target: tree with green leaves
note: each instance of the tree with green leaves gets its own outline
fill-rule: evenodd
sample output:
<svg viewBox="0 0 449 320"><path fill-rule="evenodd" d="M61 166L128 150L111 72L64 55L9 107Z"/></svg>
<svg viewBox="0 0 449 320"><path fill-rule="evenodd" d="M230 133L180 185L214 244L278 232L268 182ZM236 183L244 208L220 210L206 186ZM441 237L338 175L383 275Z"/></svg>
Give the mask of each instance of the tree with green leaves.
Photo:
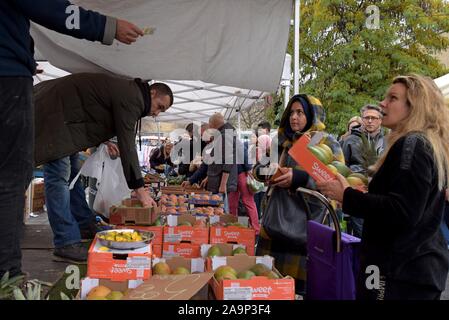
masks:
<svg viewBox="0 0 449 320"><path fill-rule="evenodd" d="M447 49L449 45L449 39L443 34L449 32L449 3L443 0L401 0L379 1L348 0L344 1L330 0L306 0L301 2L300 45L300 92L312 94L321 100L327 111L327 130L334 133L341 133L345 131L347 122L351 116L356 115L364 104L377 102L381 100L387 88L395 76L413 72L436 78L447 72L442 64L435 58L434 54ZM293 30L292 29L288 52L293 55ZM378 24L376 18L377 11L379 15Z"/></svg>

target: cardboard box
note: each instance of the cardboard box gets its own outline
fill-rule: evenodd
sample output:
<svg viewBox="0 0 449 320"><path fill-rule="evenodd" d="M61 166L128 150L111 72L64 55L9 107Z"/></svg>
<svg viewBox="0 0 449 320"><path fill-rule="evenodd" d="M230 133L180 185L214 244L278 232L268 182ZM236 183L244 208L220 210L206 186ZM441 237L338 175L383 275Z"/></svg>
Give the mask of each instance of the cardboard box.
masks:
<svg viewBox="0 0 449 320"><path fill-rule="evenodd" d="M160 258L162 258L162 251L163 253L162 248L163 248L162 244L158 245L160 244L155 244L152 246L153 252L153 257Z"/></svg>
<svg viewBox="0 0 449 320"><path fill-rule="evenodd" d="M229 226L228 227L222 226L214 226L213 224L217 222L227 224L225 223L238 222L238 218L234 216L230 215L225 215L221 216L217 216L211 217L210 222L210 244L228 243L229 244L241 244L246 246L247 251L249 255L255 255L255 230L251 228L247 227Z"/></svg>
<svg viewBox="0 0 449 320"><path fill-rule="evenodd" d="M154 245L162 245L163 243L163 226L131 226L133 227L122 225L116 226L117 229L131 229L143 231L149 231L154 232L155 236L152 242L153 246L153 251L154 249Z"/></svg>
<svg viewBox="0 0 449 320"><path fill-rule="evenodd" d="M45 203L45 198L34 198L32 199L31 212L36 212L43 211Z"/></svg>
<svg viewBox="0 0 449 320"><path fill-rule="evenodd" d="M151 268L152 248L151 244L143 248L132 250L116 250L103 247L97 238L95 238L88 252L88 263L87 274L89 278L109 279L114 281L137 280L141 279L145 280L151 278Z"/></svg>
<svg viewBox="0 0 449 320"><path fill-rule="evenodd" d="M88 294L93 288L97 286L102 285L107 287L113 291L120 291L125 294L127 290L136 288L143 283L143 280L135 280L117 281L113 281L105 279L98 279L86 277L81 280L81 285L80 290L78 295L78 299L86 300Z"/></svg>
<svg viewBox="0 0 449 320"><path fill-rule="evenodd" d="M160 213L160 208L156 207L151 208L133 207L141 202L136 199L126 199L121 202L124 207L111 206L110 211L110 215L109 219L111 224L120 225L150 225L154 223Z"/></svg>
<svg viewBox="0 0 449 320"><path fill-rule="evenodd" d="M162 194L168 194L181 195L185 195L185 191L183 187L179 186L163 186L165 187L161 187L160 190Z"/></svg>
<svg viewBox="0 0 449 320"><path fill-rule="evenodd" d="M164 227L164 243L188 243L200 245L205 243L209 243L209 229L207 225L207 221L206 217L194 216L187 214L183 215L171 215L167 216L167 224L169 225ZM178 226L179 224L184 222L188 222L193 226Z"/></svg>
<svg viewBox="0 0 449 320"><path fill-rule="evenodd" d="M312 139L307 135L303 135L291 148L288 153L315 181L320 182L334 180L336 177L329 168L316 157L307 147L310 145L312 146L318 143L321 139L322 135L320 133L316 133Z"/></svg>
<svg viewBox="0 0 449 320"><path fill-rule="evenodd" d="M31 194L32 192L32 198L35 199L40 198L44 198L45 196L45 192L44 183L43 179L34 179L32 183Z"/></svg>
<svg viewBox="0 0 449 320"><path fill-rule="evenodd" d="M124 300L208 300L209 282L213 275L213 273L208 272L206 273L202 273L179 276L180 275L166 275L162 276L156 275L135 289L129 290L128 294L125 295Z"/></svg>
<svg viewBox="0 0 449 320"><path fill-rule="evenodd" d="M217 281L214 276L210 281L211 286L217 300L295 300L295 286L294 279L290 277L275 279L270 279L264 276L255 276L248 280L244 279L228 280ZM273 267L274 260L271 256L254 257L243 255L238 255L231 257L215 257L208 259L210 263L206 265L206 270L211 272L215 270L219 267L225 265L231 266L238 272L244 271L249 269L257 263L262 263L281 277L280 273Z"/></svg>
<svg viewBox="0 0 449 320"><path fill-rule="evenodd" d="M162 257L167 258L169 258L175 256L179 256L187 258L197 258L201 257L200 250L200 245L196 244L184 243L170 244L172 243L165 243L163 244L162 253Z"/></svg>

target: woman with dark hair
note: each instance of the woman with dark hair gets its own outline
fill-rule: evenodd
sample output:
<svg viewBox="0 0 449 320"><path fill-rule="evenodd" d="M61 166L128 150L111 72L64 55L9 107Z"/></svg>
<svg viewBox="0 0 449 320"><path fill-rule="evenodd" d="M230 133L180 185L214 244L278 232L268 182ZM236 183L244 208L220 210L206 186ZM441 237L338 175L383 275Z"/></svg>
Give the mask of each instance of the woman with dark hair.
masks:
<svg viewBox="0 0 449 320"><path fill-rule="evenodd" d="M257 255L269 255L275 258L275 267L284 275L288 275L295 278L297 293L304 293L306 244L306 221L309 219L321 222L325 212L324 206L317 200L295 192L299 186L315 189L315 184L310 176L300 168L288 152L294 143L304 134L308 132L324 130L325 113L320 101L312 96L304 95L295 95L290 100L281 118L277 139L273 139L274 143L271 148L272 155L270 159L277 159L273 152L277 152L279 159L278 163L282 174L269 182L270 188L267 192L268 201L262 216L262 224L257 249ZM267 223L263 221L274 211L280 211L284 209L274 206L275 193L284 192L289 195L286 199L295 203L295 214L305 222L301 229L297 231L303 235L303 240L299 244L292 241L287 237L271 234L268 229ZM253 172L257 180L266 180L270 178L262 174L265 167L257 164ZM332 145L339 157L343 156L338 142L333 140Z"/></svg>

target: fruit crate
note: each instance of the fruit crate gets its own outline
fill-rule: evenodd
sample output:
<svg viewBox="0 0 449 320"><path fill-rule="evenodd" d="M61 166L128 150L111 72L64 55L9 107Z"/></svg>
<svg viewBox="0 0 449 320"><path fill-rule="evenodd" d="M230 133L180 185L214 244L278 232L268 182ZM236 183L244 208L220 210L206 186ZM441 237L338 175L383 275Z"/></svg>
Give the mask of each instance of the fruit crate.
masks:
<svg viewBox="0 0 449 320"><path fill-rule="evenodd" d="M206 194L194 194L189 197L189 204L197 206L220 206L224 205L224 202L223 195L219 194L214 194L210 195Z"/></svg>

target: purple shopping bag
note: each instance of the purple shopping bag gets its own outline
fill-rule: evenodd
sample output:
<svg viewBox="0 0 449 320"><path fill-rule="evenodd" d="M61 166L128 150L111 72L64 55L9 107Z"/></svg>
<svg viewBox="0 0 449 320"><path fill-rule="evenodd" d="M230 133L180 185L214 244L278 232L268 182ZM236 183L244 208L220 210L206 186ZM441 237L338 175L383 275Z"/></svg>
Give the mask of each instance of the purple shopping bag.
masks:
<svg viewBox="0 0 449 320"><path fill-rule="evenodd" d="M308 254L307 265L306 298L312 300L354 300L356 296L356 280L359 267L359 261L358 256L360 243L360 239L341 232L341 239L338 244L337 249L336 236L336 232L340 232L340 230L336 231L329 227L318 223L314 221L309 221L307 232L307 248Z"/></svg>

